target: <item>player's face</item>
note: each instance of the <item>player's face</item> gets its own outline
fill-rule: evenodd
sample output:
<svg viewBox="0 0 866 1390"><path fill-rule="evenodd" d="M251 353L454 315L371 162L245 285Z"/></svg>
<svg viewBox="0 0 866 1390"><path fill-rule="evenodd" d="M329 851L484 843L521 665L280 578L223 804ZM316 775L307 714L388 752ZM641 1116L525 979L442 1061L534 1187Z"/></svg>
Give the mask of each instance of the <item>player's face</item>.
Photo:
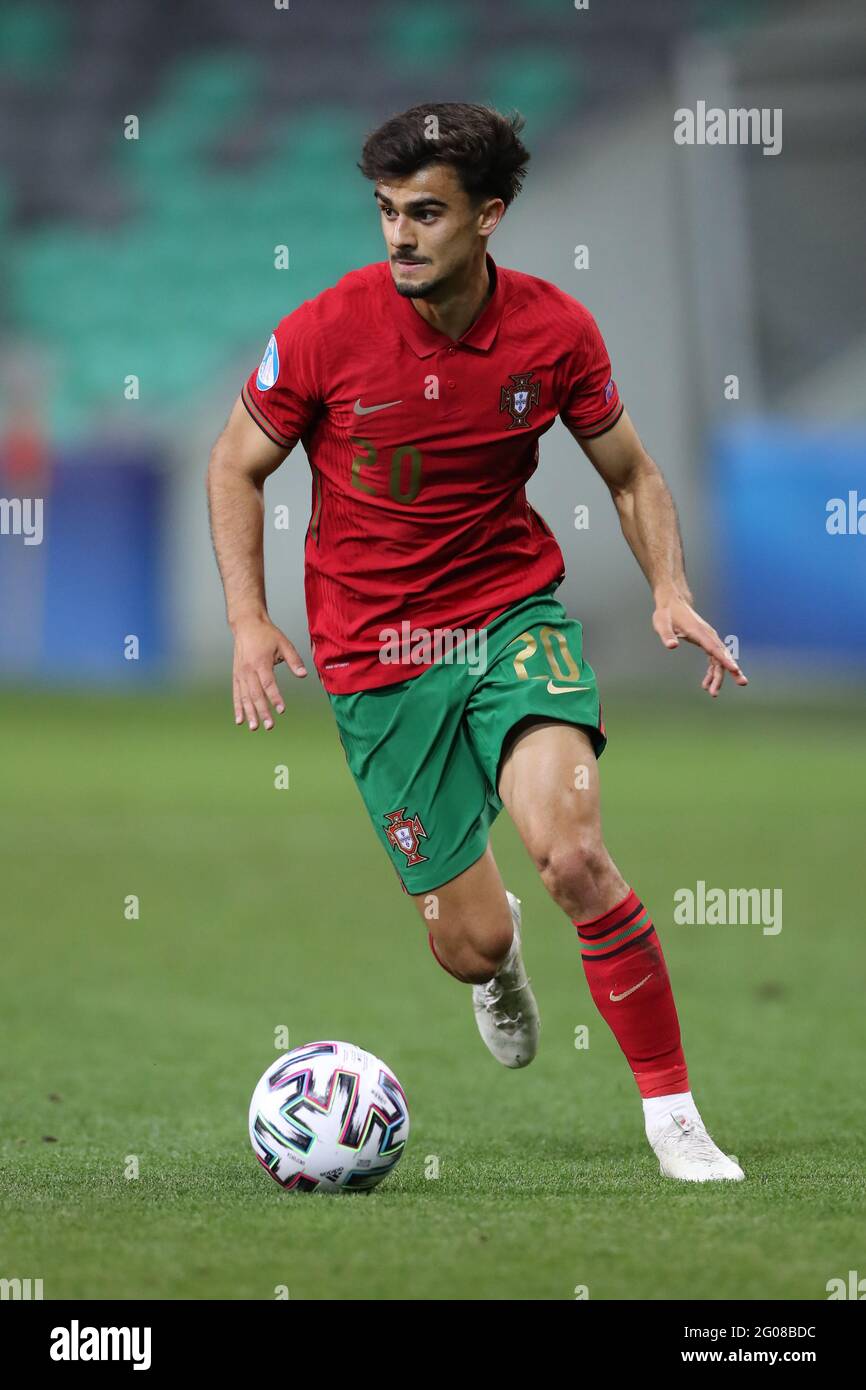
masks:
<svg viewBox="0 0 866 1390"><path fill-rule="evenodd" d="M479 203L471 199L462 187L456 172L450 165L432 164L399 181L377 183L375 191L394 283L399 293L408 297L434 299L445 296L459 286L477 263L481 238L485 239L497 224L504 210L502 200L490 199Z"/></svg>

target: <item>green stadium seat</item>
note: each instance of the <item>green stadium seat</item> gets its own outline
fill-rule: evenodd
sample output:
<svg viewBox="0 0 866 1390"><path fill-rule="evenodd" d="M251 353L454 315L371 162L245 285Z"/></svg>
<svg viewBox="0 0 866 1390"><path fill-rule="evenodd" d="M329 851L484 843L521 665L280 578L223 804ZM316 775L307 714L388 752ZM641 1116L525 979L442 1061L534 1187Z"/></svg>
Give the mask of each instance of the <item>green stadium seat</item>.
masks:
<svg viewBox="0 0 866 1390"><path fill-rule="evenodd" d="M18 77L25 76L34 80L49 77L64 57L68 48L69 18L58 5L47 3L35 4L21 0L21 3L7 3L0 7L0 71L13 73Z"/></svg>
<svg viewBox="0 0 866 1390"><path fill-rule="evenodd" d="M428 71L432 65L446 65L458 59L468 46L471 36L471 26L465 9L453 5L438 4L430 7L418 7L413 10L401 5L386 12L379 23L375 50L382 64L407 66Z"/></svg>
<svg viewBox="0 0 866 1390"><path fill-rule="evenodd" d="M526 118L528 129L535 134L551 125L568 110L578 105L586 88L583 75L571 56L568 60L549 48L521 47L519 51L510 51L493 59L484 73L481 88L484 94L483 98L502 111L519 110Z"/></svg>

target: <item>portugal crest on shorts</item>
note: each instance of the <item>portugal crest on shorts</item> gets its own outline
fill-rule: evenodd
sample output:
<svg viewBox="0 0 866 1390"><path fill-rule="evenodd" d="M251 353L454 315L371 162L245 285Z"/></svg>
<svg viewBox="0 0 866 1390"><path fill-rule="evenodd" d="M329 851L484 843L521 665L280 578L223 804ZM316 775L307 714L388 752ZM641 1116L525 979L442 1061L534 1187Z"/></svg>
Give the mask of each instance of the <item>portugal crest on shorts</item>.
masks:
<svg viewBox="0 0 866 1390"><path fill-rule="evenodd" d="M510 428L523 427L529 424L529 414L533 406L538 404L540 399L540 381L531 381L533 371L520 374L510 374L511 385L501 387L500 396L500 412L508 410L511 416Z"/></svg>
<svg viewBox="0 0 866 1390"><path fill-rule="evenodd" d="M392 846L406 855L406 867L427 861L427 857L421 854L418 847L420 838L428 838L417 814L411 819L406 819L405 808L386 814L388 824L386 828L387 837Z"/></svg>

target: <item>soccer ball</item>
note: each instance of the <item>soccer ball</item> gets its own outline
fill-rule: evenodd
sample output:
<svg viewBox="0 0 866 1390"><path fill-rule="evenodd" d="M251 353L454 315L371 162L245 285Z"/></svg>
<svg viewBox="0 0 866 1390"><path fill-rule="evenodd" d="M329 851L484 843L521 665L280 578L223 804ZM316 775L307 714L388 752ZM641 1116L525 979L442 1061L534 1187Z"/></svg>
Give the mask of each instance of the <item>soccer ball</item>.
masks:
<svg viewBox="0 0 866 1390"><path fill-rule="evenodd" d="M409 1134L409 1111L404 1091L393 1073L380 1059L352 1044L333 1040L309 1043L284 1054L267 1069L254 1090L249 1111L249 1135L256 1158L282 1188L293 1191L332 1193L373 1189L399 1161Z"/></svg>

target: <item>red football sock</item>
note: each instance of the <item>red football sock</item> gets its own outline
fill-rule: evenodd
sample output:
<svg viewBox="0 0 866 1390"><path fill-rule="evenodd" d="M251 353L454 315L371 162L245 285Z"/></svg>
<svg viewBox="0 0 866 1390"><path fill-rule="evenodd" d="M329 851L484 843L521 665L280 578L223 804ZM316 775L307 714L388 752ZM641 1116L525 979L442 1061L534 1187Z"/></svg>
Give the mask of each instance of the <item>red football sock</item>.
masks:
<svg viewBox="0 0 866 1390"><path fill-rule="evenodd" d="M675 1004L661 945L650 917L637 895L631 890L623 900L607 912L587 922L574 922L580 941L585 972L594 1002L615 1036L633 1072L642 1098L689 1091L688 1077Z"/></svg>

